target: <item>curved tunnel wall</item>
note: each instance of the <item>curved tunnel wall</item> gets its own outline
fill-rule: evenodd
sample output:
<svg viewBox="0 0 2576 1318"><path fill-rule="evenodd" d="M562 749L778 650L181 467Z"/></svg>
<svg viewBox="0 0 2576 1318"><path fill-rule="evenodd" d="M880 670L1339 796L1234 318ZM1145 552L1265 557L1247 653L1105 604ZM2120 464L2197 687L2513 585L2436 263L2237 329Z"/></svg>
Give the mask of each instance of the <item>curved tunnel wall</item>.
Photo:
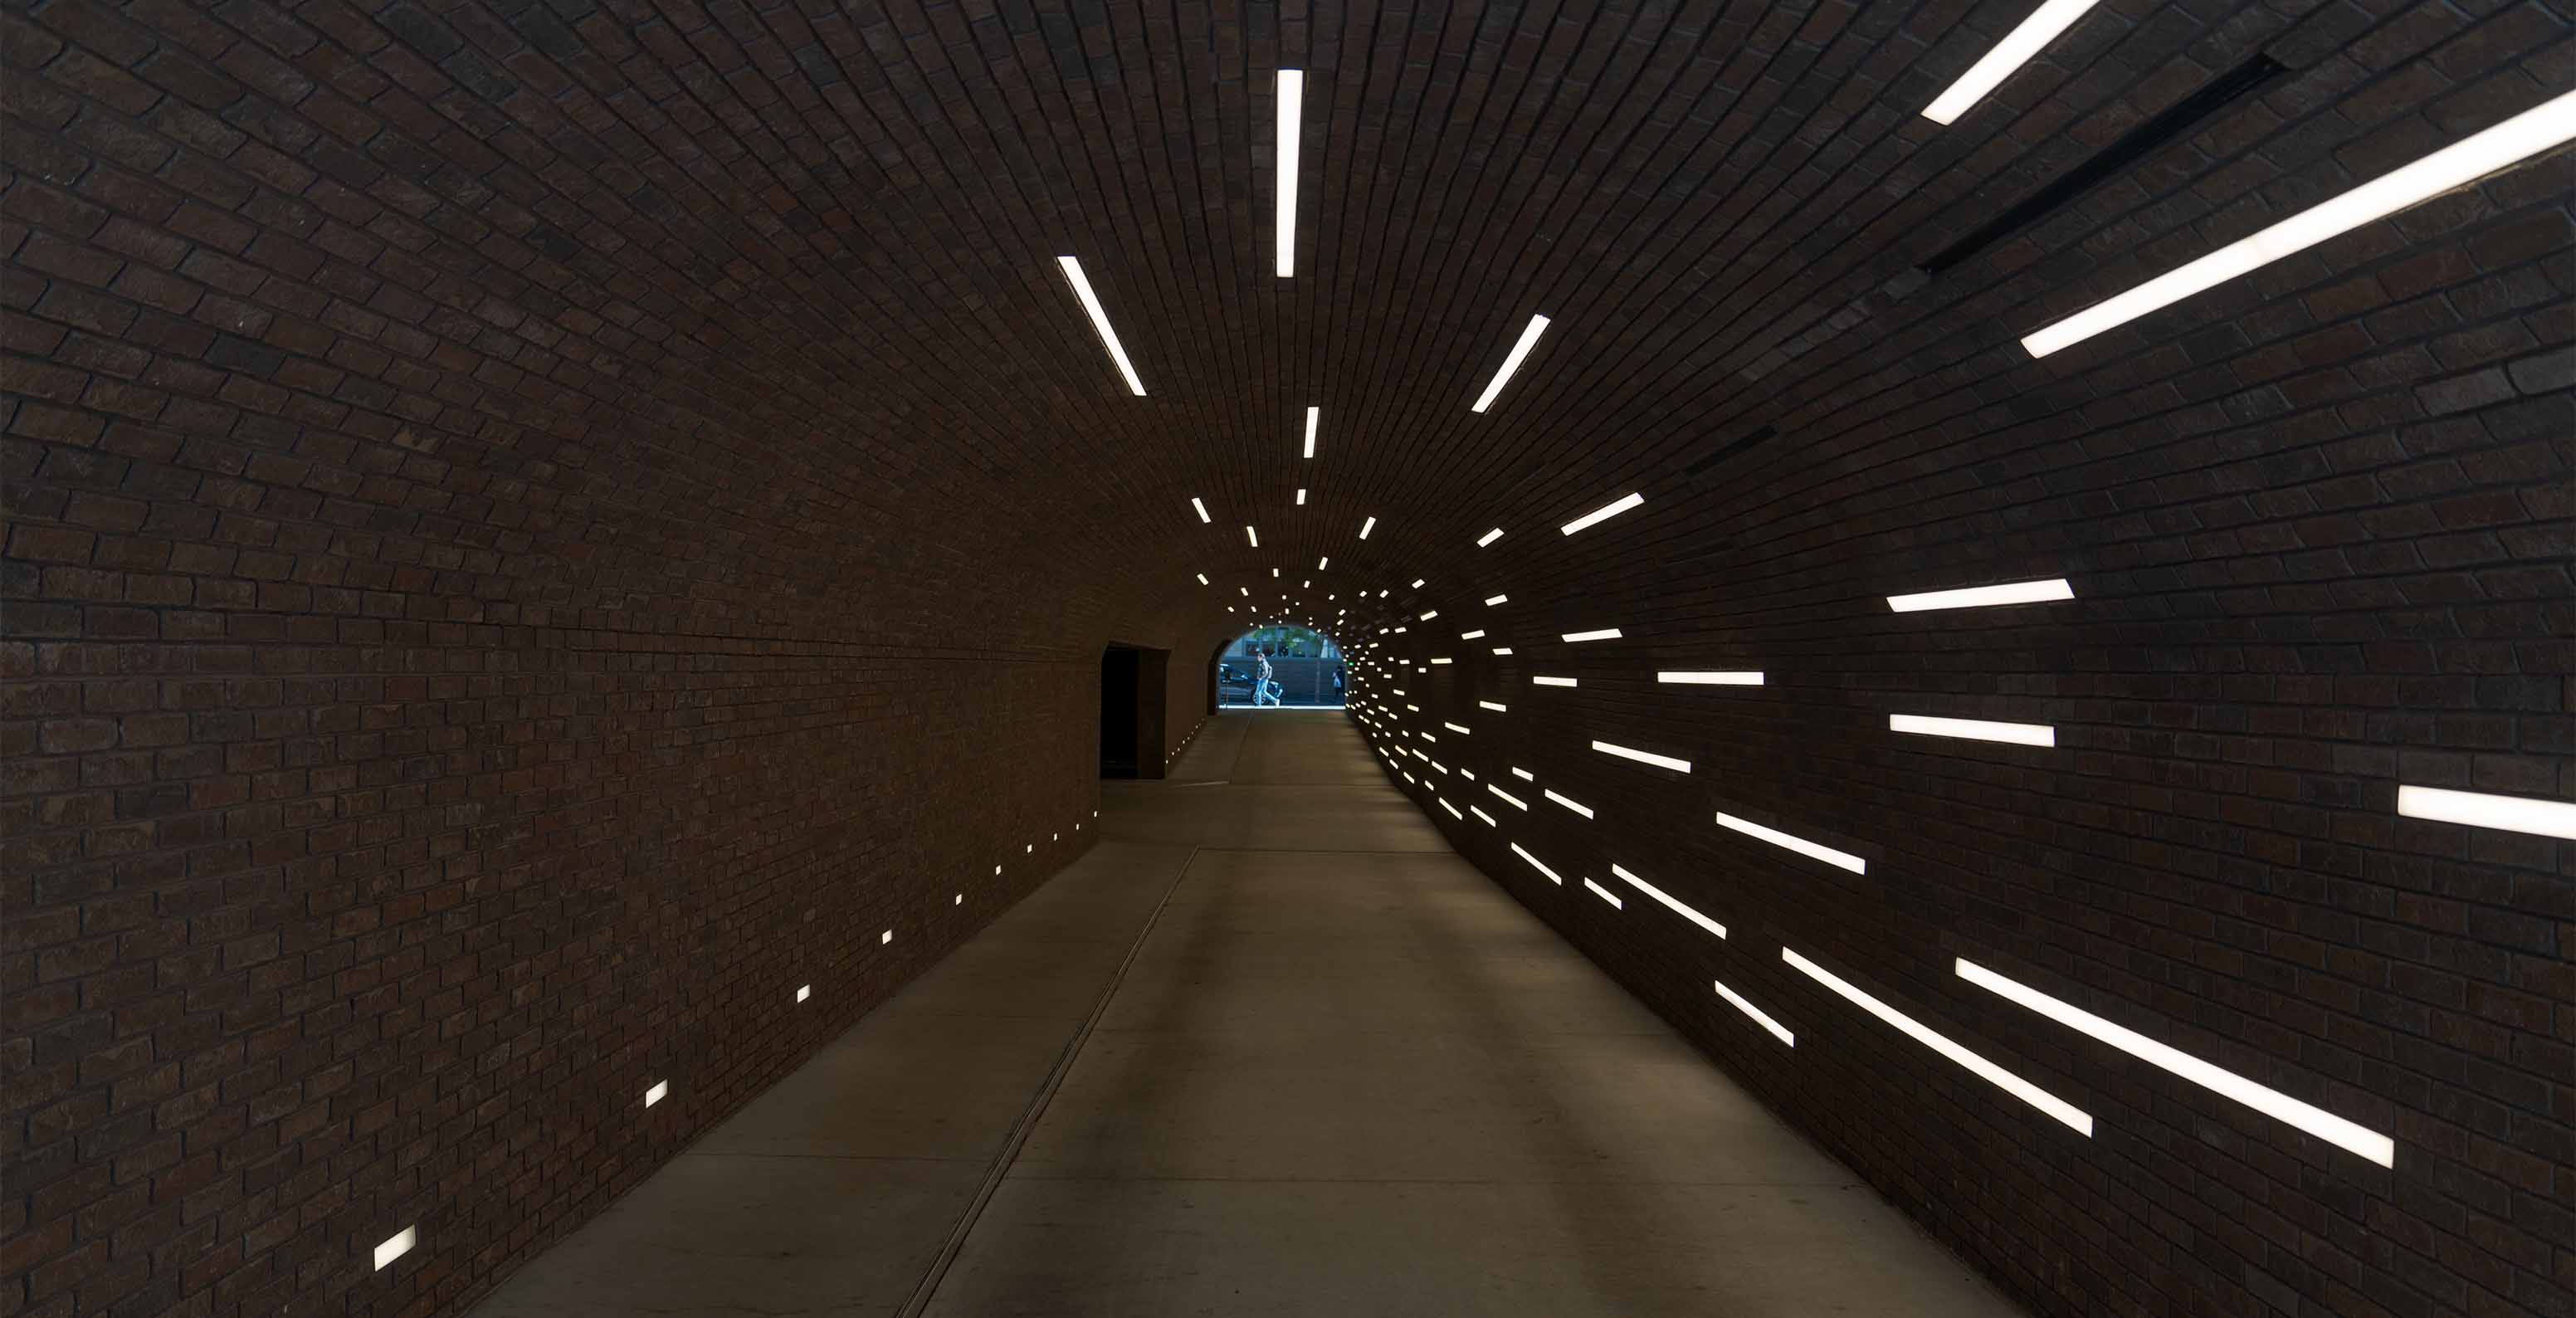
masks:
<svg viewBox="0 0 2576 1318"><path fill-rule="evenodd" d="M1519 765L1597 818L1534 797L1492 827L1423 799L1465 853L1960 1251L2045 1313L2553 1311L2567 1307L2569 843L2396 817L2399 783L2576 799L2568 765L2569 245L2563 153L2451 194L2038 362L2014 336L2567 89L2565 17L2543 8L2104 8L1948 130L1915 111L2017 20L2012 5L1726 6L1694 19L1552 7L1215 21L1180 11L427 4L12 6L5 31L6 669L10 1263L24 1312L456 1312L1087 843L1099 646L1112 639L1197 656L1271 610L1413 659L1406 722L1488 783ZM2392 1168L2296 1134L1958 980L1962 956L2393 1137ZM2258 49L2289 72L2023 230L1933 276L1927 257ZM1784 946L2093 1116L2087 1138L1931 1054L1779 960ZM1270 269L1270 68L1309 70L1296 277ZM1986 613L1891 614L1887 594L2063 576L2075 599ZM1898 712L2051 724L2048 749L1896 736ZM1148 387L1129 394L1055 268L1079 256ZM1579 886L1616 863L1729 927L1721 943L1630 888L1616 911ZM1715 826L1720 809L1866 857L1856 876ZM1467 407L1531 314L1552 327L1489 412ZM1175 742L1196 724L1205 671L1178 665L1167 693ZM1760 688L1662 685L1659 669L1762 670ZM1789 1049L1711 993L1717 981L1795 1030ZM1690 760L1687 776L1592 752L1595 739ZM1632 490L1643 506L1571 537L1557 526ZM378 1273L373 1243L417 1222L416 1254Z"/></svg>

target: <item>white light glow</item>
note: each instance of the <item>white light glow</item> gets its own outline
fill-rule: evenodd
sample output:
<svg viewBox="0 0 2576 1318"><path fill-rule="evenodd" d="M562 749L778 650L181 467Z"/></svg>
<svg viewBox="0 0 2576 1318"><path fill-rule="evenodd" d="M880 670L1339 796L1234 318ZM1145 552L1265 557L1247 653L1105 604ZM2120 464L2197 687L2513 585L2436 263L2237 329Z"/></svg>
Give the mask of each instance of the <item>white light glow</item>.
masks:
<svg viewBox="0 0 2576 1318"><path fill-rule="evenodd" d="M2051 726L1910 715L1889 715L1890 731L1914 734L2048 747L2055 746L2054 730Z"/></svg>
<svg viewBox="0 0 2576 1318"><path fill-rule="evenodd" d="M1511 647L1505 647L1494 647L1491 652L1495 655L1502 656L1508 656L1514 654Z"/></svg>
<svg viewBox="0 0 2576 1318"><path fill-rule="evenodd" d="M1473 412L1484 413L1522 364L1550 322L1547 317L1541 315L1533 317L1493 378L1471 408Z"/></svg>
<svg viewBox="0 0 2576 1318"><path fill-rule="evenodd" d="M1890 610L1899 613L2067 600L2074 598L2070 583L2063 578L1979 587L1951 589L1886 597Z"/></svg>
<svg viewBox="0 0 2576 1318"><path fill-rule="evenodd" d="M890 944L892 937L892 932L890 929L882 932L880 939L881 945Z"/></svg>
<svg viewBox="0 0 2576 1318"><path fill-rule="evenodd" d="M1144 396L1146 391L1114 331L1103 307L1089 283L1077 258L1069 255L1059 257L1060 266L1131 391L1136 396Z"/></svg>
<svg viewBox="0 0 2576 1318"><path fill-rule="evenodd" d="M1677 684L1754 686L1764 685L1764 674L1759 671L1658 671L1657 678L1658 683Z"/></svg>
<svg viewBox="0 0 2576 1318"><path fill-rule="evenodd" d="M1250 546L1258 548L1259 542L1256 528L1247 524L1244 529Z"/></svg>
<svg viewBox="0 0 2576 1318"><path fill-rule="evenodd" d="M1363 540L1367 539L1376 524L1377 519L1373 516L1369 516L1365 520L1357 538Z"/></svg>
<svg viewBox="0 0 2576 1318"><path fill-rule="evenodd" d="M2403 816L2576 840L2576 803L2417 786L2400 785L2396 810Z"/></svg>
<svg viewBox="0 0 2576 1318"><path fill-rule="evenodd" d="M1307 490L1301 486L1296 492L1295 503L1298 506L1303 506L1307 500Z"/></svg>
<svg viewBox="0 0 2576 1318"><path fill-rule="evenodd" d="M1512 843L1510 850L1543 875L1561 887L1563 880L1558 874L1523 848L1518 843Z"/></svg>
<svg viewBox="0 0 2576 1318"><path fill-rule="evenodd" d="M668 1081L661 1081L654 1084L645 1091L644 1098L644 1105L648 1108L660 1102L668 1093Z"/></svg>
<svg viewBox="0 0 2576 1318"><path fill-rule="evenodd" d="M1757 824L1723 812L1719 812L1714 816L1717 823L1730 829L1855 873L1866 873L1866 859Z"/></svg>
<svg viewBox="0 0 2576 1318"><path fill-rule="evenodd" d="M1794 1035L1776 1021L1721 983L1712 981L1715 991L1730 1004L1755 1021L1786 1045L1794 1047Z"/></svg>
<svg viewBox="0 0 2576 1318"><path fill-rule="evenodd" d="M1510 772L1517 777L1525 781L1535 781L1534 774L1515 766L1510 768Z"/></svg>
<svg viewBox="0 0 2576 1318"><path fill-rule="evenodd" d="M1578 686L1578 679L1552 676L1538 676L1534 675L1531 679L1534 685L1571 688Z"/></svg>
<svg viewBox="0 0 2576 1318"><path fill-rule="evenodd" d="M1419 589L1426 584L1427 579L1417 578L1410 583L1410 589Z"/></svg>
<svg viewBox="0 0 2576 1318"><path fill-rule="evenodd" d="M1455 818L1463 822L1464 817L1457 809L1443 798L1435 798L1440 806Z"/></svg>
<svg viewBox="0 0 2576 1318"><path fill-rule="evenodd" d="M1435 665L1447 665L1452 663L1453 659L1449 657L1434 657L1429 660L1430 664Z"/></svg>
<svg viewBox="0 0 2576 1318"><path fill-rule="evenodd" d="M2093 1132L2092 1117L1890 1007L1785 946L1781 959L1826 987L1920 1043L2089 1138Z"/></svg>
<svg viewBox="0 0 2576 1318"><path fill-rule="evenodd" d="M1561 527L1561 535L1570 536L1619 514L1643 505L1642 494L1631 493L1618 500Z"/></svg>
<svg viewBox="0 0 2576 1318"><path fill-rule="evenodd" d="M1614 863L1610 869L1615 876L1635 887L1657 902L1721 940L1727 937L1727 928Z"/></svg>
<svg viewBox="0 0 2576 1318"><path fill-rule="evenodd" d="M1303 82L1303 70L1285 69L1277 70L1275 87L1277 143L1274 185L1276 204L1274 224L1276 248L1276 277L1293 277Z"/></svg>
<svg viewBox="0 0 2576 1318"><path fill-rule="evenodd" d="M381 1270L410 1251L416 1243L416 1227L408 1226L375 1246L373 1256L375 1270Z"/></svg>
<svg viewBox="0 0 2576 1318"><path fill-rule="evenodd" d="M812 991L811 984L799 986L795 993L795 1001L801 1003L810 999Z"/></svg>
<svg viewBox="0 0 2576 1318"><path fill-rule="evenodd" d="M1508 601L1507 594L1498 594L1483 600L1484 605L1489 607L1499 605Z"/></svg>
<svg viewBox="0 0 2576 1318"><path fill-rule="evenodd" d="M2034 357L2044 356L2360 226L2409 207L2576 138L2576 92L2567 92L2483 131L2044 328L2021 341Z"/></svg>
<svg viewBox="0 0 2576 1318"><path fill-rule="evenodd" d="M1320 407L1311 406L1306 409L1303 451L1302 456L1306 459L1312 459L1315 455L1319 421Z"/></svg>
<svg viewBox="0 0 2576 1318"><path fill-rule="evenodd" d="M1444 721L1442 726L1461 735L1471 735L1470 728L1451 722Z"/></svg>
<svg viewBox="0 0 2576 1318"><path fill-rule="evenodd" d="M1488 783L1485 788L1491 794L1520 810L1527 811L1529 807L1524 801L1504 791L1495 785Z"/></svg>
<svg viewBox="0 0 2576 1318"><path fill-rule="evenodd" d="M1481 639L1487 634L1484 629L1477 629L1460 633L1460 639L1464 640Z"/></svg>
<svg viewBox="0 0 2576 1318"><path fill-rule="evenodd" d="M1638 750L1594 739L1590 744L1593 750L1616 757L1684 773L1689 773L1693 770L1690 761Z"/></svg>
<svg viewBox="0 0 2576 1318"><path fill-rule="evenodd" d="M1203 573L1196 573L1195 575L1200 584L1205 585L1211 584L1209 578Z"/></svg>
<svg viewBox="0 0 2576 1318"><path fill-rule="evenodd" d="M1551 789L1543 789L1543 795L1549 800L1587 819L1595 818L1595 813L1591 808L1562 795Z"/></svg>
<svg viewBox="0 0 2576 1318"><path fill-rule="evenodd" d="M1421 613L1418 617L1418 620L1429 620L1438 617L1437 609Z"/></svg>
<svg viewBox="0 0 2576 1318"><path fill-rule="evenodd" d="M1562 634L1561 639L1568 643L1578 643L1608 639L1619 639L1623 636L1619 628L1608 628Z"/></svg>
<svg viewBox="0 0 2576 1318"><path fill-rule="evenodd" d="M1481 708L1496 712L1507 712L1507 706L1502 703L1480 700L1476 703Z"/></svg>
<svg viewBox="0 0 2576 1318"><path fill-rule="evenodd" d="M1477 547L1481 548L1489 545L1503 536L1505 532L1500 528L1494 528L1486 532L1476 541Z"/></svg>
<svg viewBox="0 0 2576 1318"><path fill-rule="evenodd" d="M1195 496L1190 499L1191 504L1202 523L1212 523L1212 516L1205 507L1202 499Z"/></svg>
<svg viewBox="0 0 2576 1318"><path fill-rule="evenodd" d="M1471 805L1468 811L1490 826L1498 826L1496 819L1478 807Z"/></svg>
<svg viewBox="0 0 2576 1318"><path fill-rule="evenodd" d="M2047 0L1922 111L1923 116L1946 126L1954 121L2086 13L2098 0Z"/></svg>
<svg viewBox="0 0 2576 1318"><path fill-rule="evenodd" d="M1317 566L1317 571L1322 571L1327 569L1329 565L1329 556L1320 557Z"/></svg>
<svg viewBox="0 0 2576 1318"><path fill-rule="evenodd" d="M1960 977L2176 1075L2386 1167L2393 1166L2394 1140L2160 1043L2058 999L1962 959L1954 959L1955 972Z"/></svg>
<svg viewBox="0 0 2576 1318"><path fill-rule="evenodd" d="M1615 909L1624 909L1624 902L1614 893L1587 877L1582 880L1583 886Z"/></svg>

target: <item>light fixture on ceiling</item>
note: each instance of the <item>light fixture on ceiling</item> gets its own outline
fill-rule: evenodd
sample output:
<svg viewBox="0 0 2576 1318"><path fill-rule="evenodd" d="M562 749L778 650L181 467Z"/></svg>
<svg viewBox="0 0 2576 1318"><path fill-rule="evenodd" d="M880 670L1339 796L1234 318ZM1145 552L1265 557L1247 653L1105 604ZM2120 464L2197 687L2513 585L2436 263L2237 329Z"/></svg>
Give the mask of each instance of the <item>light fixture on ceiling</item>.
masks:
<svg viewBox="0 0 2576 1318"><path fill-rule="evenodd" d="M1893 612L1925 611L2067 600L2074 597L2070 583L2063 578L1898 595L1885 597Z"/></svg>
<svg viewBox="0 0 2576 1318"><path fill-rule="evenodd" d="M1200 520L1203 524L1212 522L1212 516L1206 508L1201 498L1193 496L1190 502Z"/></svg>
<svg viewBox="0 0 2576 1318"><path fill-rule="evenodd" d="M1367 539L1377 522L1377 518L1372 515L1366 518L1357 538L1363 540Z"/></svg>
<svg viewBox="0 0 2576 1318"><path fill-rule="evenodd" d="M1609 628L1562 634L1561 639L1568 643L1578 643L1609 639L1620 639L1622 634L1618 627Z"/></svg>
<svg viewBox="0 0 2576 1318"><path fill-rule="evenodd" d="M1489 545L1503 536L1505 531L1498 527L1490 530L1482 535L1476 542L1477 547L1481 548Z"/></svg>
<svg viewBox="0 0 2576 1318"><path fill-rule="evenodd" d="M2046 0L1945 90L1921 111L1923 116L1946 126L1954 121L2097 4L2098 0Z"/></svg>
<svg viewBox="0 0 2576 1318"><path fill-rule="evenodd" d="M1561 535L1570 536L1619 514L1643 505L1642 494L1632 492L1616 501L1562 526Z"/></svg>
<svg viewBox="0 0 2576 1318"><path fill-rule="evenodd" d="M1244 527L1249 545L1257 548L1259 544L1256 528L1248 524Z"/></svg>
<svg viewBox="0 0 2576 1318"><path fill-rule="evenodd" d="M1059 257L1060 266L1133 395L1144 396L1146 391L1110 323L1105 311L1087 279L1077 258L1068 255Z"/></svg>
<svg viewBox="0 0 2576 1318"><path fill-rule="evenodd" d="M1484 413L1522 364L1549 323L1547 316L1537 314L1531 320L1484 391L1473 404L1471 410L1477 413Z"/></svg>
<svg viewBox="0 0 2576 1318"><path fill-rule="evenodd" d="M1304 459L1311 459L1315 456L1320 409L1317 405L1306 408L1303 453Z"/></svg>
<svg viewBox="0 0 2576 1318"><path fill-rule="evenodd" d="M1303 82L1303 70L1279 69L1275 85L1277 149L1274 185L1276 208L1274 224L1276 245L1276 275L1281 278L1293 277Z"/></svg>

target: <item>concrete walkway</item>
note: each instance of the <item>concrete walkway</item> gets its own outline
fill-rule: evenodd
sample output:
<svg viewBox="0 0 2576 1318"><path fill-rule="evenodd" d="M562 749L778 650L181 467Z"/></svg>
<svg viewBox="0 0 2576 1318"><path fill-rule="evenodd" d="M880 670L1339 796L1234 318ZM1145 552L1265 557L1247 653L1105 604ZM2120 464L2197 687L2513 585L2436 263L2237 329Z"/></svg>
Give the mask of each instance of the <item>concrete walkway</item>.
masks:
<svg viewBox="0 0 2576 1318"><path fill-rule="evenodd" d="M1460 858L1380 773L1340 712L1221 715L1161 783L1106 783L1096 849L571 1238L515 1275L476 1311L478 1318L628 1314L1025 1315L2008 1315L2018 1311L1830 1159L1763 1110L1655 1017Z"/></svg>

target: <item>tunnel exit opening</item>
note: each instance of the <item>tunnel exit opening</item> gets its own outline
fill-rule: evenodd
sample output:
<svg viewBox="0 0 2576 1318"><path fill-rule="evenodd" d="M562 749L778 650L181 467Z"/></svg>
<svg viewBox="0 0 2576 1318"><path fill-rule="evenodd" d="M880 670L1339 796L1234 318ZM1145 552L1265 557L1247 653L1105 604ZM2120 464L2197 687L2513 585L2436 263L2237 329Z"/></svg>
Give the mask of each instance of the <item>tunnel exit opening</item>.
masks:
<svg viewBox="0 0 2576 1318"><path fill-rule="evenodd" d="M1219 651L1213 671L1214 707L1227 710L1283 708L1338 709L1345 707L1346 664L1343 654L1332 638L1302 626L1279 625L1259 627L1237 638Z"/></svg>

